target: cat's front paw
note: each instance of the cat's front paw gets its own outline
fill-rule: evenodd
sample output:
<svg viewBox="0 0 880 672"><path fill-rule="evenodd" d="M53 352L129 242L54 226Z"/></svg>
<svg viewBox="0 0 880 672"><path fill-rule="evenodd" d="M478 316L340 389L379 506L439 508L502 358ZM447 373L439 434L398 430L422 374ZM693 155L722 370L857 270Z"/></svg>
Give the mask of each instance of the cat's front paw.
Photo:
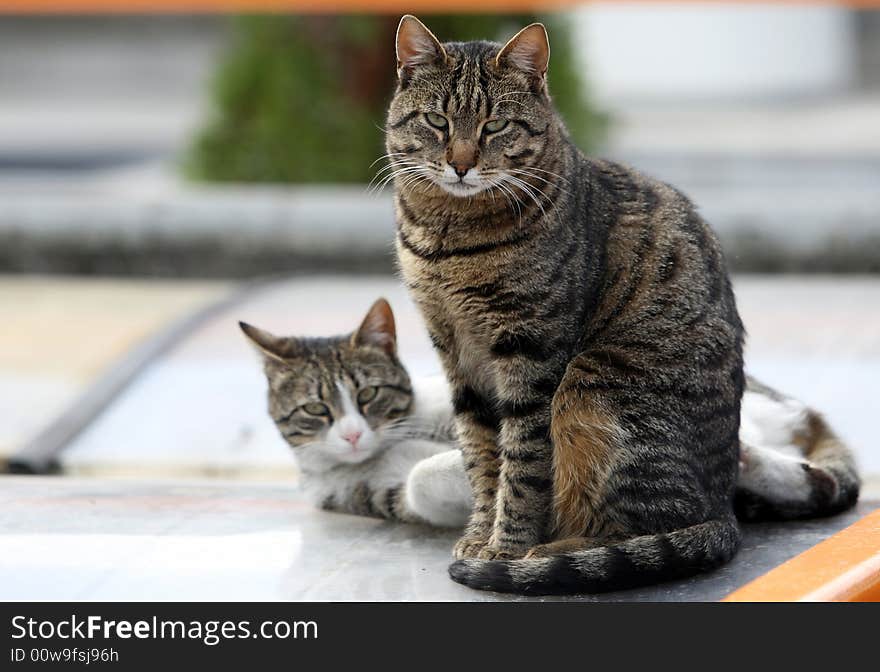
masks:
<svg viewBox="0 0 880 672"><path fill-rule="evenodd" d="M505 543L501 542L493 535L486 546L480 551L477 557L484 560L512 560L524 558L531 545L526 544L516 545L509 542Z"/></svg>
<svg viewBox="0 0 880 672"><path fill-rule="evenodd" d="M478 554L476 557L483 560L514 560L523 558L525 554L525 550L505 548L501 548L491 545L486 545Z"/></svg>
<svg viewBox="0 0 880 672"><path fill-rule="evenodd" d="M481 552L488 544L488 538L477 537L477 536L466 535L460 538L453 548L453 557L457 560L478 558Z"/></svg>

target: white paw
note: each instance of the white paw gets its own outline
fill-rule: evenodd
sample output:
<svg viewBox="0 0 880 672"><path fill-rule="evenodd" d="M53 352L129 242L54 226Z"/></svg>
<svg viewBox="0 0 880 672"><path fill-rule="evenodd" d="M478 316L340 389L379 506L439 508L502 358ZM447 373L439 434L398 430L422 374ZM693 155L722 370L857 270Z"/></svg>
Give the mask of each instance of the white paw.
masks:
<svg viewBox="0 0 880 672"><path fill-rule="evenodd" d="M461 527L468 521L472 507L472 493L466 476L460 451L452 449L421 461L415 465L408 476L406 491L407 504L412 511L425 520L437 526L450 527Z"/></svg>
<svg viewBox="0 0 880 672"><path fill-rule="evenodd" d="M801 459L794 458L779 450L760 446L750 446L746 452L745 467L740 469L739 478L740 487L775 501L799 502L808 500L812 491L808 463ZM743 460L741 453L741 465Z"/></svg>

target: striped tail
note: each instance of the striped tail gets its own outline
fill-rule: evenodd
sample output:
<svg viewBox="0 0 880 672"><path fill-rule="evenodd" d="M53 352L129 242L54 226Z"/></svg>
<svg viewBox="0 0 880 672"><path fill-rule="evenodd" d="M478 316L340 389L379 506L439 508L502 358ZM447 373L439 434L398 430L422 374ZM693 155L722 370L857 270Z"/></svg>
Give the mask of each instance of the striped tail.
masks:
<svg viewBox="0 0 880 672"><path fill-rule="evenodd" d="M475 589L536 595L604 592L631 588L689 576L708 571L729 561L739 548L739 528L733 516L709 521L669 533L637 537L612 545L569 552L556 556L507 561L468 559L454 562L449 569L451 579Z"/></svg>

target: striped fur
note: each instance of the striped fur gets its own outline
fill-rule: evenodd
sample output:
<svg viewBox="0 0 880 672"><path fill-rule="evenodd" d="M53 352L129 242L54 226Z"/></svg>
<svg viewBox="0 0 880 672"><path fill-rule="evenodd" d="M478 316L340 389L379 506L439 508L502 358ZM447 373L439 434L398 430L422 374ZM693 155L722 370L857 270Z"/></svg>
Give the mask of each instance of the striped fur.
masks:
<svg viewBox="0 0 880 672"><path fill-rule="evenodd" d="M454 551L453 579L476 588L522 592L595 591L692 574L724 563L737 551L739 536L732 505L738 464L743 332L718 240L685 196L672 187L619 164L584 157L570 141L546 91L539 32L533 26L519 34L516 63L500 57L501 45L485 42L437 44L430 59L424 55L434 37L405 17L406 35L419 33L420 61L401 65L399 85L388 111L387 151L403 166L395 172L398 260L403 277L422 313L452 388L457 429L475 499L475 513ZM556 540L555 529L584 539L585 548L554 557L522 559L532 548ZM467 143L474 148L468 161L450 168L450 151ZM505 120L502 131L485 133L487 122ZM566 437L567 445L554 446L554 438Z"/></svg>
<svg viewBox="0 0 880 672"><path fill-rule="evenodd" d="M326 510L408 522L427 522L443 526L458 526L472 508L472 495L463 485L467 479L455 438L451 401L444 381L434 377L413 380L411 409L403 424L388 422L377 426L382 435L380 453L358 466L338 462L315 469L312 463L327 448L325 431L302 445L295 434L288 436L305 467L306 489L314 494L316 503ZM852 506L858 497L859 480L851 454L816 411L748 376L742 412L741 442L754 444L742 446L734 509L741 520L782 520L831 515ZM574 413L564 406L566 398L560 395L552 414L566 421L552 425L551 437L558 460L568 467L553 474L557 541L531 548L528 557L558 555L591 546L586 538L572 537L588 517L589 503L598 504L597 492L582 498L578 495L605 478L592 476L596 469L607 469L607 452L602 447L610 444L609 422L601 415L576 405ZM274 339L264 331L260 337L251 326L250 337L259 339L260 347L288 357L280 360L263 350L269 364L270 390L297 389L279 385L279 378L290 374L308 378L309 367L288 366L297 360L291 353L305 346L336 385L344 381L338 365L353 355L330 348L309 348L307 340ZM386 369L373 369L376 382L390 386L398 385L401 362ZM351 347L351 335L332 339L319 339L319 344L337 340L339 348ZM578 451L579 440L586 435L595 444L592 450ZM298 397L294 394L291 399L278 399L276 403L286 408ZM277 423L283 436L290 433L284 421ZM357 348L349 368L358 366Z"/></svg>

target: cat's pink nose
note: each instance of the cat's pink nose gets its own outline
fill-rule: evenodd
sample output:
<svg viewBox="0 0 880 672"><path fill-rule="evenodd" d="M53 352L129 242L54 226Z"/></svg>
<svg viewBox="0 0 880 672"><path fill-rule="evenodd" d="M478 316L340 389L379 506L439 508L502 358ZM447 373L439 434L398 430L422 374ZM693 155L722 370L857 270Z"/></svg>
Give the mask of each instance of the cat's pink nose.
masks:
<svg viewBox="0 0 880 672"><path fill-rule="evenodd" d="M353 430L342 435L342 438L349 443L354 447L362 435L362 432L358 430Z"/></svg>

